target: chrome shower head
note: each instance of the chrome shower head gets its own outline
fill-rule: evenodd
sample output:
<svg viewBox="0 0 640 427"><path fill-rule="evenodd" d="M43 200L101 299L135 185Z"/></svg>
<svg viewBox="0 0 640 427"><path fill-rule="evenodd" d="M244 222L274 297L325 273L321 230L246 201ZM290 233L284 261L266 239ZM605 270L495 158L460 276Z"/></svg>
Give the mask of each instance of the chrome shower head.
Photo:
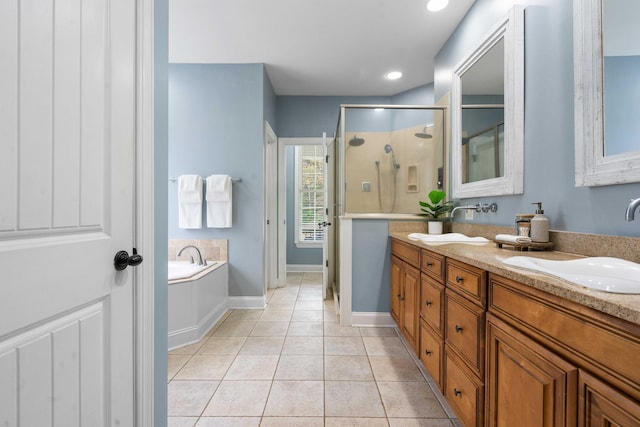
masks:
<svg viewBox="0 0 640 427"><path fill-rule="evenodd" d="M396 161L393 149L390 145L391 144L387 144L384 146L384 150L387 154L390 153L391 153L392 157L393 166L396 170L400 168L400 166L398 162Z"/></svg>
<svg viewBox="0 0 640 427"><path fill-rule="evenodd" d="M414 135L419 138L425 139L429 139L432 138L432 135L427 132L427 126L425 126L422 132L415 133Z"/></svg>
<svg viewBox="0 0 640 427"><path fill-rule="evenodd" d="M353 135L355 136L351 139L348 142L350 146L359 146L364 144L365 140L362 138L357 137L357 135Z"/></svg>

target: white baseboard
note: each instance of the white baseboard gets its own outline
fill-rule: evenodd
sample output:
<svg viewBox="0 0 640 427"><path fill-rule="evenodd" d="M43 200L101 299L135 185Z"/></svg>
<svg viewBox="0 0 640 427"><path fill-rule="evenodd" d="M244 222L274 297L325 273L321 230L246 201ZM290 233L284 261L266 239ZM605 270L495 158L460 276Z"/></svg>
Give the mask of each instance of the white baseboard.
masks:
<svg viewBox="0 0 640 427"><path fill-rule="evenodd" d="M395 327L396 325L390 314L391 313L373 312L351 312L351 322L353 327Z"/></svg>
<svg viewBox="0 0 640 427"><path fill-rule="evenodd" d="M287 264L286 269L287 272L321 272L323 271L323 267L320 263L320 265L314 265L292 264Z"/></svg>
<svg viewBox="0 0 640 427"><path fill-rule="evenodd" d="M228 307L231 309L264 309L266 305L266 300L265 296L254 297L244 296L240 296L236 297L228 297Z"/></svg>

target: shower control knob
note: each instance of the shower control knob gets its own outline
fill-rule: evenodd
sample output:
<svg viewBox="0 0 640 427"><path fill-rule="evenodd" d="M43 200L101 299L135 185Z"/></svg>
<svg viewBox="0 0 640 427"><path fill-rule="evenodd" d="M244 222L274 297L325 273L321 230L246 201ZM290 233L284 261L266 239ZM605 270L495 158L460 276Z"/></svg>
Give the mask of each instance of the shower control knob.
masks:
<svg viewBox="0 0 640 427"><path fill-rule="evenodd" d="M127 266L136 266L142 263L143 257L137 253L137 249L133 247L133 253L130 257L127 251L118 251L114 258L114 266L117 271L121 271L127 268Z"/></svg>

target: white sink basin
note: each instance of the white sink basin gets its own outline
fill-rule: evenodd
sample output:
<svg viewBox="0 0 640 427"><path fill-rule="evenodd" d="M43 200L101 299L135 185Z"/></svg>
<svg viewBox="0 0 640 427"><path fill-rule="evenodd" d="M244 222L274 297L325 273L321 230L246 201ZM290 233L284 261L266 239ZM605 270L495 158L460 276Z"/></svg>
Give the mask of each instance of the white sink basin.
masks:
<svg viewBox="0 0 640 427"><path fill-rule="evenodd" d="M485 244L489 242L488 239L481 237L470 237L460 233L431 234L415 233L408 234L408 239L419 241L426 244L433 245L437 245L457 243L470 244Z"/></svg>
<svg viewBox="0 0 640 427"><path fill-rule="evenodd" d="M547 260L524 256L515 256L502 261L505 264L537 271L549 274L588 288L612 293L633 294L640 294L640 264L617 258L607 257L593 257L563 261Z"/></svg>

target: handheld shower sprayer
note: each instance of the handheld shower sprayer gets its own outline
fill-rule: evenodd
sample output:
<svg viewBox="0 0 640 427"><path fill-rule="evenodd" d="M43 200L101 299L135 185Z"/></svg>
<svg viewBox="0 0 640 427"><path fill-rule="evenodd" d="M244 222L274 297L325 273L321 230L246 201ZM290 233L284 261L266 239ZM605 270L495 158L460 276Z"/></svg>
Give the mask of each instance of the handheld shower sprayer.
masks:
<svg viewBox="0 0 640 427"><path fill-rule="evenodd" d="M400 167L399 163L397 163L394 153L393 148L389 145L391 144L386 144L384 147L384 149L387 154L390 153L391 153L392 157L393 165L395 169L399 169Z"/></svg>

